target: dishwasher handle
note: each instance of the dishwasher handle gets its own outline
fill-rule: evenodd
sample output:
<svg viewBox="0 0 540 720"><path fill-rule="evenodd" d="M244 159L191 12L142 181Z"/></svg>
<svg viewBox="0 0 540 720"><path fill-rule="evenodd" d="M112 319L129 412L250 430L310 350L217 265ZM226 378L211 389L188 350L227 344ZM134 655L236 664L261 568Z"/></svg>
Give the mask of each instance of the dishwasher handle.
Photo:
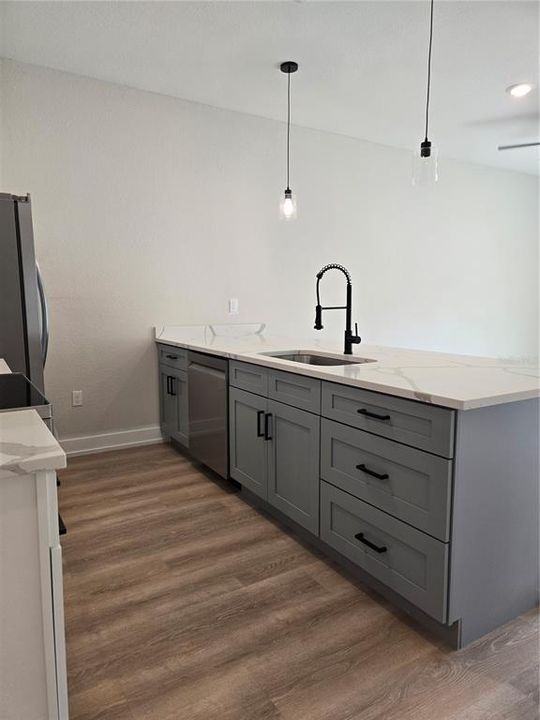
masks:
<svg viewBox="0 0 540 720"><path fill-rule="evenodd" d="M192 362L188 367L188 372L201 372L212 375L221 379L222 379L226 376L226 372L223 370L221 370L194 362Z"/></svg>

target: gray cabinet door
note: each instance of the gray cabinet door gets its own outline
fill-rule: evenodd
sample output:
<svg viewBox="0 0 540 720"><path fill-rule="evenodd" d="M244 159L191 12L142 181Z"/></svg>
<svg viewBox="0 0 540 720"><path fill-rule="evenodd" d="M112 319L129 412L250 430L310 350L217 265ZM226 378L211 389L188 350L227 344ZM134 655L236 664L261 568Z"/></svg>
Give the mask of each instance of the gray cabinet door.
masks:
<svg viewBox="0 0 540 720"><path fill-rule="evenodd" d="M174 412L173 425L171 431L172 438L187 448L189 445L189 418L188 395L188 387L187 374L180 370L171 370L169 375L173 378L170 382L170 389L174 405Z"/></svg>
<svg viewBox="0 0 540 720"><path fill-rule="evenodd" d="M264 433L265 416L268 410L268 401L264 398L231 386L229 392L230 440L230 475L244 486L262 498L267 500L267 448L269 442L265 440Z"/></svg>
<svg viewBox="0 0 540 720"><path fill-rule="evenodd" d="M282 512L313 533L318 535L319 521L319 459L320 437L320 417L304 411L270 400L267 405L271 420L269 429L271 438L268 444L268 501Z"/></svg>
<svg viewBox="0 0 540 720"><path fill-rule="evenodd" d="M160 382L160 423L162 433L165 439L169 440L177 425L176 416L176 403L175 398L171 392L171 387L173 371L171 368L161 365L159 370Z"/></svg>

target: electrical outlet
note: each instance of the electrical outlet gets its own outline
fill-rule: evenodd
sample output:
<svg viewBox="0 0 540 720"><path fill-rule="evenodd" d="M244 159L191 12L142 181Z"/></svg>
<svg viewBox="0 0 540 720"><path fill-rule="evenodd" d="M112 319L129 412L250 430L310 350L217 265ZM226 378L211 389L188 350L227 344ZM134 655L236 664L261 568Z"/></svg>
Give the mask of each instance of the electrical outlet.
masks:
<svg viewBox="0 0 540 720"><path fill-rule="evenodd" d="M239 303L238 298L230 298L228 302L229 312L230 315L235 315L239 314Z"/></svg>
<svg viewBox="0 0 540 720"><path fill-rule="evenodd" d="M72 393L72 407L78 407L83 405L83 395L82 390L73 390Z"/></svg>

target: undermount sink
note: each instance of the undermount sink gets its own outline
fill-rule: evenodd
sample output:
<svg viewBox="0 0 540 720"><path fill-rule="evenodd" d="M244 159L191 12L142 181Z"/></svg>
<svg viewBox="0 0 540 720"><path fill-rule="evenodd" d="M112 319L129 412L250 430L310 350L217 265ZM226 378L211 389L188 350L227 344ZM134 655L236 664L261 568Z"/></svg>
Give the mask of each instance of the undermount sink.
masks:
<svg viewBox="0 0 540 720"><path fill-rule="evenodd" d="M336 366L355 365L364 363L375 362L375 360L359 357L350 360L326 354L316 354L311 352L297 351L288 351L280 353L260 353L260 354L275 358L303 364L322 366Z"/></svg>

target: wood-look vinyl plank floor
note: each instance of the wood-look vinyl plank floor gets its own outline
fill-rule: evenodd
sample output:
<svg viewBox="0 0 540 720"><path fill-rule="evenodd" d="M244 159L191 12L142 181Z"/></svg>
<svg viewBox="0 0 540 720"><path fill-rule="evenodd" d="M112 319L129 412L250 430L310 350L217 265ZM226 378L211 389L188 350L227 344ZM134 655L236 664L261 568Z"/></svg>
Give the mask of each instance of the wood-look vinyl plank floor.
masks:
<svg viewBox="0 0 540 720"><path fill-rule="evenodd" d="M66 631L71 720L538 720L538 614L532 611L457 653L446 647L389 604L241 499L234 485L217 479L167 445L159 445L74 458L60 475L59 504L69 532L63 539Z"/></svg>

